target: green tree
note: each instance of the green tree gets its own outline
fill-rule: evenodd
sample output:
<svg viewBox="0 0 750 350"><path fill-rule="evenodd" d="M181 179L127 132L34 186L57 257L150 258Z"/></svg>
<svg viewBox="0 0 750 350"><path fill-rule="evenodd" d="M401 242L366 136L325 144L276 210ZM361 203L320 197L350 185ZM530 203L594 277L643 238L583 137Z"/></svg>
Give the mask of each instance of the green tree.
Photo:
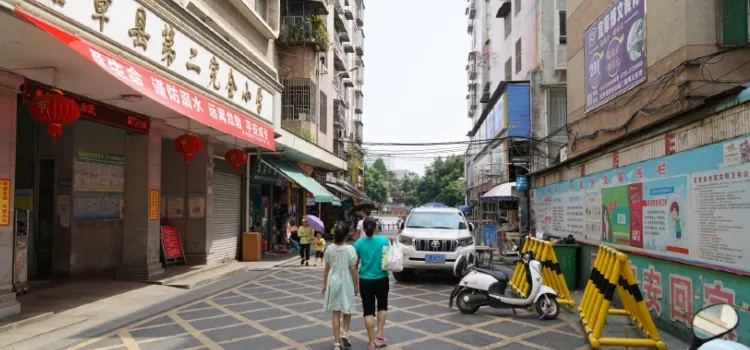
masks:
<svg viewBox="0 0 750 350"><path fill-rule="evenodd" d="M365 194L378 203L387 203L390 188L389 179L389 173L382 159L378 157L372 166L365 166Z"/></svg>
<svg viewBox="0 0 750 350"><path fill-rule="evenodd" d="M462 179L464 175L464 159L463 155L453 155L446 158L440 157L434 160L432 164L426 167L424 175L416 186L416 194L419 204L436 201L452 207L463 204L463 196L462 192L464 187Z"/></svg>

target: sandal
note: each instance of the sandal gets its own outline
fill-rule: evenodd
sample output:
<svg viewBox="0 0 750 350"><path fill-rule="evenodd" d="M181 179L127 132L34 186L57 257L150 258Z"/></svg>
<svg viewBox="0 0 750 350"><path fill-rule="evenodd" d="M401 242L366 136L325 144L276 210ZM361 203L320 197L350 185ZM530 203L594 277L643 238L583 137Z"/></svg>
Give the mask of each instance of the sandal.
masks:
<svg viewBox="0 0 750 350"><path fill-rule="evenodd" d="M375 343L377 347L384 347L388 345L388 342L387 338L383 337L378 337L375 339Z"/></svg>
<svg viewBox="0 0 750 350"><path fill-rule="evenodd" d="M352 346L350 341L348 337L348 334L344 333L342 333L341 336L341 340L344 347L350 347Z"/></svg>
<svg viewBox="0 0 750 350"><path fill-rule="evenodd" d="M341 348L341 344L339 343L334 343L333 348L335 350L340 350Z"/></svg>

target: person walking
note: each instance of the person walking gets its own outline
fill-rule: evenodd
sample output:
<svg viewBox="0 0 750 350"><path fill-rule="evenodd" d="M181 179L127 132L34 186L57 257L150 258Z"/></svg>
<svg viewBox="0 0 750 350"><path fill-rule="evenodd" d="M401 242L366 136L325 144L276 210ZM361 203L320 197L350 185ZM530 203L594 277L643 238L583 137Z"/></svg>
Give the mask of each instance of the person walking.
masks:
<svg viewBox="0 0 750 350"><path fill-rule="evenodd" d="M315 255L314 266L317 266L319 260L321 265L325 264L324 263L324 252L326 248L326 242L324 238L322 237L322 233L318 232L317 234L316 232L316 238L314 239L315 251Z"/></svg>
<svg viewBox="0 0 750 350"><path fill-rule="evenodd" d="M350 347L351 343L348 336L352 316L356 311L355 297L359 292L359 284L357 268L357 254L354 248L346 243L349 233L348 225L340 221L334 228L334 244L327 247L324 256L325 265L323 279L324 310L332 312L332 326L334 338L334 350L339 350L342 344L346 347ZM340 322L343 314L343 328Z"/></svg>
<svg viewBox="0 0 750 350"><path fill-rule="evenodd" d="M358 221L356 229L356 231L354 239L356 240L360 237L365 234L365 232L363 226L364 221L370 216L371 212L369 209L366 208L362 210L362 219Z"/></svg>
<svg viewBox="0 0 750 350"><path fill-rule="evenodd" d="M311 241L313 240L313 230L308 224L307 219L303 218L302 221L302 227L298 228L298 232L300 247L300 254L301 260L300 265L309 266L310 250Z"/></svg>
<svg viewBox="0 0 750 350"><path fill-rule="evenodd" d="M364 221L362 227L366 235L355 242L354 247L357 253L359 262L361 262L359 273L363 314L368 336L368 349L386 346L388 342L384 335L385 322L387 317L389 285L389 273L383 270L381 261L384 247L390 247L390 240L383 236L375 235L377 228L377 220L369 216ZM377 337L375 337L374 324L377 316Z"/></svg>

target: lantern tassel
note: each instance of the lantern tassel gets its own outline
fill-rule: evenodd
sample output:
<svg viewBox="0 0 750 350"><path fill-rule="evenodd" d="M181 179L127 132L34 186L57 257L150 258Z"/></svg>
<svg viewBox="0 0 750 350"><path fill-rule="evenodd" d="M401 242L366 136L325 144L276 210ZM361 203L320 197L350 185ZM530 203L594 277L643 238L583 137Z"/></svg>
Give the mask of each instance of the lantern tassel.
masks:
<svg viewBox="0 0 750 350"><path fill-rule="evenodd" d="M51 144L54 145L56 144L56 138L62 134L62 126L59 124L49 124L47 127L47 133L51 138Z"/></svg>
<svg viewBox="0 0 750 350"><path fill-rule="evenodd" d="M184 156L184 161L189 165L193 159L193 154L191 153L185 153Z"/></svg>

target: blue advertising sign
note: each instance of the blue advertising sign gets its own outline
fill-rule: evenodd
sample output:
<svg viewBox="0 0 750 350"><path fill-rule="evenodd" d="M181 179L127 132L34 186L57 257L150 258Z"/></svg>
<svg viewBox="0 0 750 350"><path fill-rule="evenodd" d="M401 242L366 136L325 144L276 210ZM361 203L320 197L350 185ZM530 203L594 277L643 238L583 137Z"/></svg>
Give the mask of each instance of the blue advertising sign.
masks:
<svg viewBox="0 0 750 350"><path fill-rule="evenodd" d="M498 234L495 226L493 225L483 225L482 228L484 245L486 246L493 247L497 244L498 240Z"/></svg>
<svg viewBox="0 0 750 350"><path fill-rule="evenodd" d="M513 137L528 138L530 135L530 117L531 113L530 102L530 87L528 83L515 83L508 84L506 92L506 105L505 107L507 115L507 137Z"/></svg>
<svg viewBox="0 0 750 350"><path fill-rule="evenodd" d="M584 56L585 72L586 112L591 111L646 80L645 15L646 15L645 0L617 0L585 31Z"/></svg>
<svg viewBox="0 0 750 350"><path fill-rule="evenodd" d="M516 176L516 190L519 191L525 191L529 190L529 180L528 176Z"/></svg>

